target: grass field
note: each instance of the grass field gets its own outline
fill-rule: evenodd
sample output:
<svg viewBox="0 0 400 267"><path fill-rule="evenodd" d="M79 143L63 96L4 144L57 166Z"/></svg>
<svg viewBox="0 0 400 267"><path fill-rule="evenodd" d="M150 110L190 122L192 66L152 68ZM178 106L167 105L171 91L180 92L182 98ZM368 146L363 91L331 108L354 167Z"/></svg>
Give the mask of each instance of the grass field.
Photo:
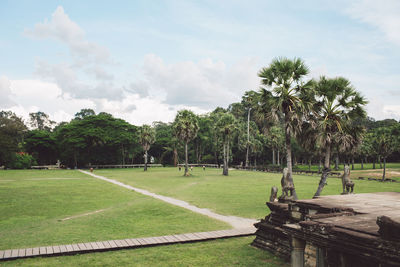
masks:
<svg viewBox="0 0 400 267"><path fill-rule="evenodd" d="M144 237L170 234L213 230L231 228L228 224L185 210L91 177L77 171L67 170L30 170L18 171L8 170L0 172L0 249L20 248L36 246L64 244L135 237ZM83 216L81 215L96 211L100 212ZM73 215L77 217L61 221Z"/></svg>
<svg viewBox="0 0 400 267"><path fill-rule="evenodd" d="M226 224L136 193L121 187L94 178L74 170L34 170L14 171L0 171L0 249L4 249L86 242L104 240L165 235L170 234L231 228ZM117 169L95 170L95 173L137 187L153 192L183 200L202 208L208 208L218 213L251 218L262 218L269 212L265 204L269 197L270 189L273 185L280 187L281 174L232 170L228 177L221 175L222 169L208 169L194 168L190 177L183 177L183 171L179 172L177 168L150 168L146 173L141 169ZM165 246L71 256L27 259L0 263L5 266L161 266L288 266L267 252L253 248L250 244L254 237L243 237L197 243ZM299 198L311 198L317 187L319 176L293 175ZM356 180L355 192L400 191L400 184ZM341 179L329 178L323 194L339 194L341 190Z"/></svg>
<svg viewBox="0 0 400 267"><path fill-rule="evenodd" d="M275 185L280 189L281 174L247 171L231 170L228 177L221 175L222 170L209 168L204 171L200 168L194 168L190 177L183 177L182 169L180 173L177 168L150 168L146 173L141 169L119 169L95 170L96 174L108 177L136 187L142 188L160 194L184 200L199 207L211 209L218 213L228 215L233 215L250 218L263 218L268 212L265 202L268 200L271 186ZM318 185L319 180L319 176L294 175L294 180L296 187L297 193L300 199L312 198ZM384 183L373 181L367 181L355 180L355 193L362 193L384 191L395 191L400 192L400 184L394 183ZM340 194L342 189L341 180L337 178L328 178L328 184L323 190L322 195Z"/></svg>

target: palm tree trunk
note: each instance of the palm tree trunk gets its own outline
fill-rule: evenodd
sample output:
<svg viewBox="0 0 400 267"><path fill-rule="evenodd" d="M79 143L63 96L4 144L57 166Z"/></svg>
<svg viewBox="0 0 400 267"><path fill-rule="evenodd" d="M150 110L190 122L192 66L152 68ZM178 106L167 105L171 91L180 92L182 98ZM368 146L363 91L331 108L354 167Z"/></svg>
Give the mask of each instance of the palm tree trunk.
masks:
<svg viewBox="0 0 400 267"><path fill-rule="evenodd" d="M361 169L365 169L363 167L363 158L361 156Z"/></svg>
<svg viewBox="0 0 400 267"><path fill-rule="evenodd" d="M330 172L330 156L331 144L329 143L327 143L326 154L325 152L324 168L321 177L316 193L315 193L313 198L319 197L326 183L327 177Z"/></svg>
<svg viewBox="0 0 400 267"><path fill-rule="evenodd" d="M145 166L144 167L144 171L147 171L147 151L146 149L144 156L144 160Z"/></svg>
<svg viewBox="0 0 400 267"><path fill-rule="evenodd" d="M384 165L383 172L382 181L386 180L385 179L386 169L386 157L383 157Z"/></svg>
<svg viewBox="0 0 400 267"><path fill-rule="evenodd" d="M292 195L294 200L297 200L298 198L296 193L295 186L293 181L292 172L292 161L291 142L291 136L290 131L289 124L286 117L285 118L286 121L285 126L285 136L286 152L286 156L288 172L288 180L293 184L293 188Z"/></svg>
<svg viewBox="0 0 400 267"><path fill-rule="evenodd" d="M352 156L351 162L352 166L352 170L354 170L354 157Z"/></svg>
<svg viewBox="0 0 400 267"><path fill-rule="evenodd" d="M74 168L77 169L77 159L76 150L74 150L74 166L75 164Z"/></svg>
<svg viewBox="0 0 400 267"><path fill-rule="evenodd" d="M373 169L376 169L375 162L375 157L373 157Z"/></svg>
<svg viewBox="0 0 400 267"><path fill-rule="evenodd" d="M339 169L339 157L338 153L336 153L335 160L335 171L338 171Z"/></svg>
<svg viewBox="0 0 400 267"><path fill-rule="evenodd" d="M380 165L380 169L382 169L382 160L380 155L379 154L378 159Z"/></svg>
<svg viewBox="0 0 400 267"><path fill-rule="evenodd" d="M125 165L125 156L123 144L121 144L122 156L122 165Z"/></svg>
<svg viewBox="0 0 400 267"><path fill-rule="evenodd" d="M308 159L308 170L311 171L311 159Z"/></svg>
<svg viewBox="0 0 400 267"><path fill-rule="evenodd" d="M227 145L228 144L224 143L223 148L223 154L224 158L223 163L224 161L223 171L223 175L228 175L227 170Z"/></svg>
<svg viewBox="0 0 400 267"><path fill-rule="evenodd" d="M322 168L322 164L321 157L319 157L319 168L318 172L320 173Z"/></svg>
<svg viewBox="0 0 400 267"><path fill-rule="evenodd" d="M173 157L174 167L177 167L177 162L178 162L177 158L178 160L178 155L176 147L174 147L173 152Z"/></svg>
<svg viewBox="0 0 400 267"><path fill-rule="evenodd" d="M280 152L278 148L277 153L277 165L280 165Z"/></svg>
<svg viewBox="0 0 400 267"><path fill-rule="evenodd" d="M185 142L185 169L184 176L189 176L188 169L188 142Z"/></svg>
<svg viewBox="0 0 400 267"><path fill-rule="evenodd" d="M248 167L249 157L249 145L247 142L246 149L246 156L245 163L245 167Z"/></svg>
<svg viewBox="0 0 400 267"><path fill-rule="evenodd" d="M275 153L275 148L273 148L272 151L272 164L275 165L276 164Z"/></svg>

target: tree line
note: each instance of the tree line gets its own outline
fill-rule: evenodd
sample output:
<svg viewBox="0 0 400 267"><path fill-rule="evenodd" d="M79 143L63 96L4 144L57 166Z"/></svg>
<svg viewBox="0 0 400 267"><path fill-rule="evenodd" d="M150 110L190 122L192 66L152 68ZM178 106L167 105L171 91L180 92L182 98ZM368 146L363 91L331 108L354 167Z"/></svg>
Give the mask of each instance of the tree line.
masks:
<svg viewBox="0 0 400 267"><path fill-rule="evenodd" d="M310 70L301 59L276 58L266 67L259 70L261 89L246 91L240 102L230 104L227 108L219 107L207 114L196 114L187 110L180 110L172 123L154 122L150 125L136 126L104 112L96 114L92 109L81 109L71 121L57 124L50 120L49 116L42 112L31 113L28 125L19 117L9 111L0 111L0 165L9 168L23 168L33 164L43 165L53 164L59 159L64 166L72 168L101 164L130 164L147 163L150 156L155 163L174 166L185 161L187 174L187 163L212 163L224 166L223 174L228 175L228 165L255 166L259 165L286 166L291 180L293 166L319 164L322 174L316 196L320 193L326 183L326 178L333 164L335 169L342 163L354 164L354 162L380 164L399 159L399 123L393 119L380 121L367 117L364 106L367 102L346 78L340 77L331 78L323 76L318 79L305 80Z"/></svg>

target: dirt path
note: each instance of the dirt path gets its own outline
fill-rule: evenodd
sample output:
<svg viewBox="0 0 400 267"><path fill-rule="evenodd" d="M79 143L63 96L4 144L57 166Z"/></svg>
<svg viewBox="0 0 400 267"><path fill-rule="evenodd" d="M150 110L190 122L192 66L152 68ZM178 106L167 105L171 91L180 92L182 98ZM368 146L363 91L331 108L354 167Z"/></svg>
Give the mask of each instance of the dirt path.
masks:
<svg viewBox="0 0 400 267"><path fill-rule="evenodd" d="M218 214L213 212L208 209L202 208L197 207L186 202L181 200L169 197L156 194L143 189L133 187L117 181L85 171L79 170L81 172L94 177L114 184L134 191L143 194L163 201L173 205L181 207L206 216L225 222L229 224L234 228L240 228L253 227L253 224L258 221L255 219L251 219L233 216L229 216Z"/></svg>

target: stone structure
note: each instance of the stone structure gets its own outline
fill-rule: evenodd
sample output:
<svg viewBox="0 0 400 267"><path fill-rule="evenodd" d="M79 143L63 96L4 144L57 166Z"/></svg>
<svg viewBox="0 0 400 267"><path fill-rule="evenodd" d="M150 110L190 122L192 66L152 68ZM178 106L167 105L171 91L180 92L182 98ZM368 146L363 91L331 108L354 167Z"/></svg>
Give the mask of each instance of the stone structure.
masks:
<svg viewBox="0 0 400 267"><path fill-rule="evenodd" d="M343 190L342 194L346 194L353 193L354 187L354 181L353 183L350 179L350 169L348 165L346 165L344 169L344 172L341 178L342 178L342 184Z"/></svg>
<svg viewBox="0 0 400 267"><path fill-rule="evenodd" d="M367 267L378 266L386 267L393 266L400 266L400 192L387 192L383 193L351 194L319 197L315 199L293 201L288 203L276 202L267 202L267 206L271 209L271 213L254 226L258 229L252 245L269 251L287 260L292 262L292 266L321 266L325 267L342 266L363 266Z"/></svg>
<svg viewBox="0 0 400 267"><path fill-rule="evenodd" d="M294 187L293 183L289 178L288 168L284 168L282 178L281 177L282 195L278 198L282 201L294 200L293 199L293 193Z"/></svg>

